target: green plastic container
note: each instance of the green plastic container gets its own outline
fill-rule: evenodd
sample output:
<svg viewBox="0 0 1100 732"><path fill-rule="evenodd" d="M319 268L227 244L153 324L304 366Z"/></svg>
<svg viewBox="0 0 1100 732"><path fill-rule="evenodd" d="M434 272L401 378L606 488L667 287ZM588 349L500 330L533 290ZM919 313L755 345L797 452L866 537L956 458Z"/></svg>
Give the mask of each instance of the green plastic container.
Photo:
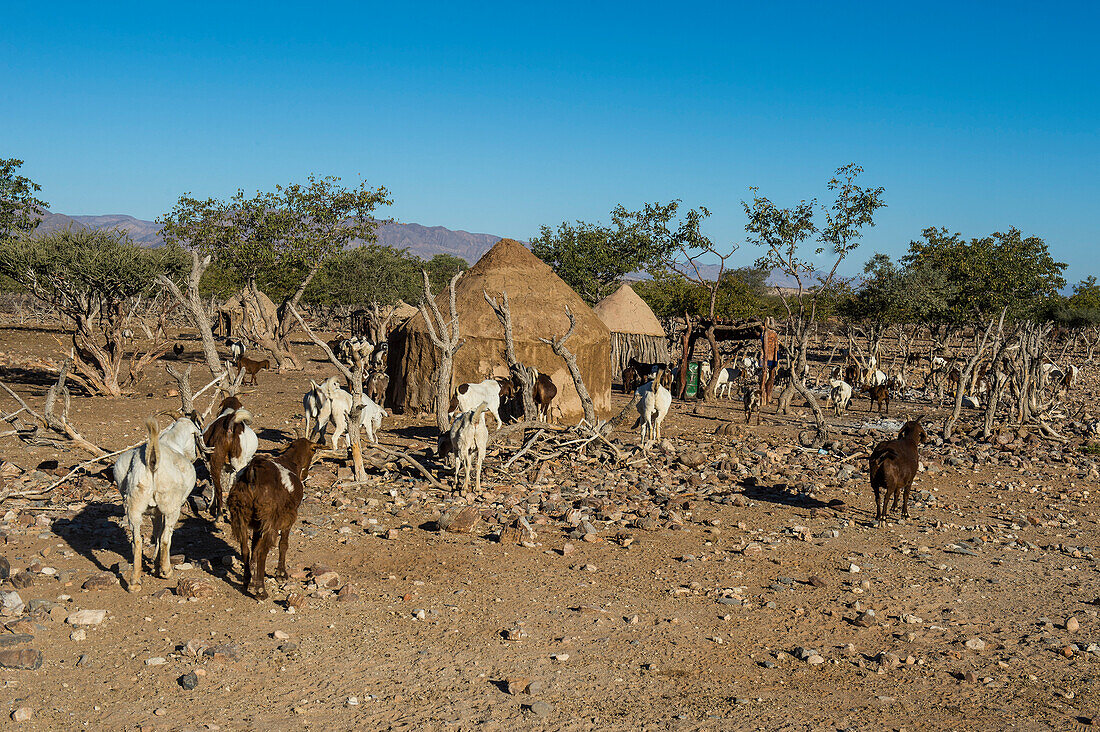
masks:
<svg viewBox="0 0 1100 732"><path fill-rule="evenodd" d="M687 383L685 393L685 398L694 398L698 392L699 388L699 376L701 367L701 363L697 361L688 362L687 371Z"/></svg>

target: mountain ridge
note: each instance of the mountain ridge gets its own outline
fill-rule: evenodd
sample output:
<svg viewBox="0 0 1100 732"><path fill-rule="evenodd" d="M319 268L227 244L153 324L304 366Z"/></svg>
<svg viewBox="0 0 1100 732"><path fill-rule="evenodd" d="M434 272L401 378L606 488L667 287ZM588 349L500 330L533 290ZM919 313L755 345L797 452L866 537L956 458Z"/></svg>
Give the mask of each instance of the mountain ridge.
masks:
<svg viewBox="0 0 1100 732"><path fill-rule="evenodd" d="M446 254L463 258L472 265L502 237L490 234L468 232L463 230L454 230L441 226L428 226L416 223L387 222L380 222L376 229L378 243L400 249L407 249L412 253L426 260L438 254ZM91 215L70 215L54 212L46 212L37 228L37 232L46 233L63 229L69 226L94 229L117 229L123 231L136 243L142 246L154 247L164 245L160 224L123 214ZM354 240L353 245L361 242Z"/></svg>

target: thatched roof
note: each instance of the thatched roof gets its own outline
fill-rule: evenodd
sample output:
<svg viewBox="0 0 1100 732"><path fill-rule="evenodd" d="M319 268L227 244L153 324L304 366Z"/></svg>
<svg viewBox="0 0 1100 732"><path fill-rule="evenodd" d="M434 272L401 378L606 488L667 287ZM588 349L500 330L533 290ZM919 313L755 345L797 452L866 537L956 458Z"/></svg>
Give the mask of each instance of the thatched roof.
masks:
<svg viewBox="0 0 1100 732"><path fill-rule="evenodd" d="M242 303L245 302L245 292L243 291L229 298L220 308L220 310L231 312L243 312L245 309ZM267 316L277 318L277 313L278 309L266 294L257 289L259 306L264 310Z"/></svg>
<svg viewBox="0 0 1100 732"><path fill-rule="evenodd" d="M600 301L593 309L596 314L613 333L624 333L664 337L665 333L660 323L650 308L634 291L628 284L623 284L617 291Z"/></svg>
<svg viewBox="0 0 1100 732"><path fill-rule="evenodd" d="M393 318L395 322L403 322L415 316L419 313L419 308L409 304L400 299L393 305Z"/></svg>
<svg viewBox="0 0 1100 732"><path fill-rule="evenodd" d="M503 238L460 278L456 287L456 301L463 344L454 357L454 383L477 381L490 376L507 376L502 325L483 297L485 292L500 301L502 291L508 294L518 360L551 376L559 390L559 404L566 415L579 414L580 402L563 361L537 339L562 336L569 328L566 306L574 313L578 325L566 345L577 357L579 367L598 412L610 410L610 332L579 295L521 243ZM431 393L426 389L439 357L428 337L423 317L413 317L391 335L390 370L392 404L415 411L430 409ZM445 319L449 312L449 298L446 290L438 295L436 301Z"/></svg>

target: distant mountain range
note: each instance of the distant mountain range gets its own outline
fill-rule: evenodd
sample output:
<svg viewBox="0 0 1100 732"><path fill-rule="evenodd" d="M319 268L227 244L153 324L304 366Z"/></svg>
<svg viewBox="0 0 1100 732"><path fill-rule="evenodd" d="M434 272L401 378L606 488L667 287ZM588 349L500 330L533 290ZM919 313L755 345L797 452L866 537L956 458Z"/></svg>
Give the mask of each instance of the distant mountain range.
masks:
<svg viewBox="0 0 1100 732"><path fill-rule="evenodd" d="M414 223L384 223L377 227L378 243L407 250L427 261L437 254L447 254L459 257L473 264L502 237L494 235L453 230L440 226L425 226ZM37 230L44 233L63 229L69 226L97 229L118 229L126 232L134 242L142 246L155 247L164 243L157 223L122 214L89 216L85 215L74 216L47 212ZM794 281L775 269L767 281L771 286L794 287ZM718 275L719 266L707 264L699 267L704 277L712 278ZM646 276L639 273L627 279L642 279Z"/></svg>
<svg viewBox="0 0 1100 732"><path fill-rule="evenodd" d="M463 258L471 264L475 262L499 240L499 236L448 229L441 226L429 227L414 223L387 223L377 226L378 243L407 250L424 259L429 259L438 254L447 254ZM122 214L90 216L79 215L75 216L47 212L37 230L46 233L63 229L67 227L99 229L118 229L126 232L136 244L151 247L160 246L164 243L157 223Z"/></svg>

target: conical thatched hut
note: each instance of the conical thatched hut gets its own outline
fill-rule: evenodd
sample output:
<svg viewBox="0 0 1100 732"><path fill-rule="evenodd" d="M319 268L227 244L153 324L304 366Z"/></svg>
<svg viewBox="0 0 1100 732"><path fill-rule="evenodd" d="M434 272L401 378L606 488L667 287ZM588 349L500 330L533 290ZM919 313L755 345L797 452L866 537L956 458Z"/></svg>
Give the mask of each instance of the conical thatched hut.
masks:
<svg viewBox="0 0 1100 732"><path fill-rule="evenodd" d="M616 292L603 299L594 307L594 311L611 332L610 362L614 374L620 374L631 357L646 363L667 363L669 359L668 342L663 328L651 309L627 284L623 284Z"/></svg>
<svg viewBox="0 0 1100 732"><path fill-rule="evenodd" d="M566 345L574 354L597 412L606 415L610 410L610 332L585 302L547 266L518 241L502 239L460 278L455 290L462 345L454 357L453 384L478 381L493 376L508 376L502 326L484 298L483 291L499 301L502 290L508 293L517 360L550 376L559 390L556 404L566 420L583 416L582 406L565 364L539 337L561 337L569 328L566 305L578 319L576 328ZM434 378L439 356L429 337L422 315L412 318L391 333L388 371L390 378L389 406L401 412L424 412L433 410ZM449 294L445 291L437 295L437 303L444 318L449 314Z"/></svg>
<svg viewBox="0 0 1100 732"><path fill-rule="evenodd" d="M238 337L254 328L262 334L268 330L266 321L278 322L278 309L264 292L257 290L258 298L253 298L247 290L243 290L227 300L218 310L215 331L225 337ZM262 314L256 311L253 302L258 302L259 306L263 310Z"/></svg>

